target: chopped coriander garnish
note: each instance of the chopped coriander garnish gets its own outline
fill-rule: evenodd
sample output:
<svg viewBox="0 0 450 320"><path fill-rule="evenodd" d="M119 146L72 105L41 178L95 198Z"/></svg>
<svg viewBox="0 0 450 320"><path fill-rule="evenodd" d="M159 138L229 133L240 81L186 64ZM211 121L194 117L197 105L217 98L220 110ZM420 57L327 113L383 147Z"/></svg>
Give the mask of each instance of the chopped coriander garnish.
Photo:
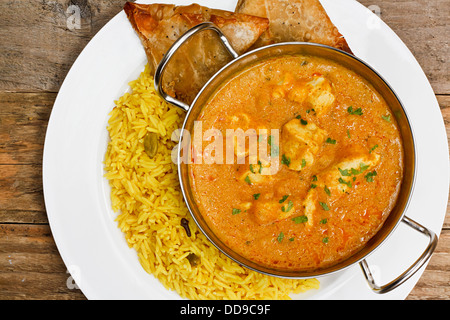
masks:
<svg viewBox="0 0 450 320"><path fill-rule="evenodd" d="M261 194L262 193L257 193L259 194L253 194L254 199L257 200L258 200Z"/></svg>
<svg viewBox="0 0 450 320"><path fill-rule="evenodd" d="M303 125L307 125L308 123L306 120L302 119L300 119L301 124Z"/></svg>
<svg viewBox="0 0 450 320"><path fill-rule="evenodd" d="M255 173L252 163L251 165L250 163L249 167L251 172L254 173Z"/></svg>
<svg viewBox="0 0 450 320"><path fill-rule="evenodd" d="M353 106L349 106L347 110L349 114L356 115L362 115L363 113L361 108L359 108L355 110L353 110Z"/></svg>
<svg viewBox="0 0 450 320"><path fill-rule="evenodd" d="M361 173L367 170L370 166L371 165L365 165L364 163L360 163L360 169L359 173Z"/></svg>
<svg viewBox="0 0 450 320"><path fill-rule="evenodd" d="M281 231L277 238L277 240L280 244L284 238L284 233L282 232Z"/></svg>
<svg viewBox="0 0 450 320"><path fill-rule="evenodd" d="M322 240L323 243L326 244L329 242L329 237L324 237Z"/></svg>
<svg viewBox="0 0 450 320"><path fill-rule="evenodd" d="M311 184L310 187L310 189L314 189L318 186L315 184Z"/></svg>
<svg viewBox="0 0 450 320"><path fill-rule="evenodd" d="M245 179L243 180L249 184L251 184L251 181L248 175L247 175Z"/></svg>
<svg viewBox="0 0 450 320"><path fill-rule="evenodd" d="M351 137L349 130L347 128L347 134L348 138L352 138Z"/></svg>
<svg viewBox="0 0 450 320"><path fill-rule="evenodd" d="M263 169L262 164L260 160L258 160L259 169L258 173L261 174L262 170Z"/></svg>
<svg viewBox="0 0 450 320"><path fill-rule="evenodd" d="M289 167L291 162L291 159L286 157L283 153L281 163L284 164Z"/></svg>
<svg viewBox="0 0 450 320"><path fill-rule="evenodd" d="M388 122L391 122L391 117L389 113L388 115L384 116L383 114L381 117L382 119Z"/></svg>
<svg viewBox="0 0 450 320"><path fill-rule="evenodd" d="M279 152L279 148L278 147L274 142L275 141L271 141L273 140L273 136L271 134L268 138L268 144L270 145L271 151L271 155L274 156L278 156Z"/></svg>
<svg viewBox="0 0 450 320"><path fill-rule="evenodd" d="M370 172L365 175L365 178L367 182L371 182L375 181L373 179L374 176L377 176L377 172L375 170L371 172Z"/></svg>
<svg viewBox="0 0 450 320"><path fill-rule="evenodd" d="M329 188L325 185L324 188L325 193L329 196L331 195L331 192Z"/></svg>
<svg viewBox="0 0 450 320"><path fill-rule="evenodd" d="M306 160L304 159L302 159L301 168L303 169L306 165Z"/></svg>
<svg viewBox="0 0 450 320"><path fill-rule="evenodd" d="M342 176L351 176L351 172L350 174L348 169L343 170L339 168L338 169L340 172Z"/></svg>
<svg viewBox="0 0 450 320"><path fill-rule="evenodd" d="M336 140L332 139L328 137L326 141L326 143L332 144L335 145L336 144Z"/></svg>
<svg viewBox="0 0 450 320"><path fill-rule="evenodd" d="M288 240L292 242L293 241L296 239L293 237L288 239Z"/></svg>
<svg viewBox="0 0 450 320"><path fill-rule="evenodd" d="M287 206L285 205L280 209L284 212L289 212L293 207L293 202L291 201L289 201L287 205Z"/></svg>
<svg viewBox="0 0 450 320"><path fill-rule="evenodd" d="M329 211L330 210L327 204L323 202L319 202L319 203L322 207L324 211Z"/></svg>
<svg viewBox="0 0 450 320"><path fill-rule="evenodd" d="M339 183L344 184L348 186L350 189L352 186L352 185L351 181L348 181L348 182L344 180L341 178L338 179Z"/></svg>
<svg viewBox="0 0 450 320"><path fill-rule="evenodd" d="M326 224L327 223L327 219L326 218L322 219L319 223L322 224Z"/></svg>
<svg viewBox="0 0 450 320"><path fill-rule="evenodd" d="M312 181L317 181L318 179L316 175L313 175L313 177Z"/></svg>
<svg viewBox="0 0 450 320"><path fill-rule="evenodd" d="M301 216L299 216L292 218L292 222L293 220L296 224L305 223L308 221L308 217L305 215Z"/></svg>
<svg viewBox="0 0 450 320"><path fill-rule="evenodd" d="M371 148L369 152L369 153L373 153L371 152L374 151L377 147L378 149L378 144L377 144Z"/></svg>
<svg viewBox="0 0 450 320"><path fill-rule="evenodd" d="M279 203L283 203L289 196L290 195L284 195L280 201L279 199Z"/></svg>
<svg viewBox="0 0 450 320"><path fill-rule="evenodd" d="M233 208L232 210L232 214L235 215L241 213L241 211L242 210Z"/></svg>

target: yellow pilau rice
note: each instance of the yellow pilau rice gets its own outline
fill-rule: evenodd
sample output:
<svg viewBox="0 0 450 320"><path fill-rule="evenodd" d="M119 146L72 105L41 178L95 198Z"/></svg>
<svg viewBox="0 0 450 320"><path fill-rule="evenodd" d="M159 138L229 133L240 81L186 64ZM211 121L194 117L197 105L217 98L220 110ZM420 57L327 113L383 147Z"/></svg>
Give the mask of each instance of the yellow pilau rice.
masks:
<svg viewBox="0 0 450 320"><path fill-rule="evenodd" d="M142 267L150 274L154 275L167 289L176 290L180 296L191 299L288 299L290 293L296 293L319 287L317 279L301 280L282 279L265 275L246 269L227 257L206 239L191 218L182 196L178 179L176 166L171 159L171 153L177 142L170 141L173 130L181 128L185 113L181 110L164 102L156 93L153 86L153 80L147 67L137 80L130 83L132 92L124 94L117 102L110 115L108 128L110 140L105 157L106 176L111 186L112 209L118 213L117 219L118 225L125 235L128 245L136 250ZM159 136L158 154L151 160L144 150L143 141L147 132L156 132ZM188 237L185 230L181 225L181 218L187 218L192 236ZM198 263L192 265L187 256L193 253L199 258Z"/></svg>

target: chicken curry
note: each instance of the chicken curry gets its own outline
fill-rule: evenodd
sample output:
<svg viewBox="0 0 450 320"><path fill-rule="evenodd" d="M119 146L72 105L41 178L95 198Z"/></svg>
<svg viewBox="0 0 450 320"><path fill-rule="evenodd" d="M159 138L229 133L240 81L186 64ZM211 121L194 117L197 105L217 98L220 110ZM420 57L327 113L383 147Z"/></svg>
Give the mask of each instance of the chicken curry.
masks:
<svg viewBox="0 0 450 320"><path fill-rule="evenodd" d="M258 63L236 75L223 84L204 106L197 120L202 122L202 130L216 129L224 133L228 129L255 129L259 145L266 143L271 157L279 158L278 169L270 173L267 161L259 158L251 159L248 144L240 151L235 149L235 160L241 155L245 162L189 164L190 183L196 203L202 216L221 241L242 256L266 267L289 270L314 270L331 266L357 253L380 228L394 206L399 192L403 173L403 146L395 115L377 91L358 74L332 61L319 57L296 55L272 58ZM276 139L271 135L271 130L278 130L280 136Z"/></svg>

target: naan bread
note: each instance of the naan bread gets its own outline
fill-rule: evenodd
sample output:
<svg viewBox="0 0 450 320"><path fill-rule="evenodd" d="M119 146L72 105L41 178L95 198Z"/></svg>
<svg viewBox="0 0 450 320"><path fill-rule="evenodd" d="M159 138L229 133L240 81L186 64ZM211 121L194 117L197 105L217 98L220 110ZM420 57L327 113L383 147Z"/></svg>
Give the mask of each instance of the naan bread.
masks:
<svg viewBox="0 0 450 320"><path fill-rule="evenodd" d="M244 14L212 9L195 4L187 6L180 6L160 4L143 5L126 2L124 9L128 18L143 43L148 59L149 65L154 71L164 55L173 43L185 32L199 23L210 21L217 25L229 40L234 49L240 54L248 50L268 27L268 19ZM190 104L204 84L223 66L232 59L224 48L214 31L208 30L193 37L176 52L166 69L163 80L163 87L167 93L185 102Z"/></svg>
<svg viewBox="0 0 450 320"><path fill-rule="evenodd" d="M239 0L236 8L236 12L266 17L269 19L269 30L263 34L254 47L258 47L274 43L293 41L308 42L323 44L330 46L352 53L345 39L331 21L319 0Z"/></svg>

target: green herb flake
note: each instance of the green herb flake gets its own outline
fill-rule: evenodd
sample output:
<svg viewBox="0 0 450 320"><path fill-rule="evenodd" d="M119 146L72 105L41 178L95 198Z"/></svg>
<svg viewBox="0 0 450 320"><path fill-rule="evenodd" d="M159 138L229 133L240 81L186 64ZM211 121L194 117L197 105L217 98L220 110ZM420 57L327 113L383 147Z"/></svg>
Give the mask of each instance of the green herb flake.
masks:
<svg viewBox="0 0 450 320"><path fill-rule="evenodd" d="M262 193L257 193L259 194L253 194L254 199L257 200L258 200L261 194Z"/></svg>
<svg viewBox="0 0 450 320"><path fill-rule="evenodd" d="M303 125L307 125L308 123L306 120L302 119L300 119L301 124Z"/></svg>
<svg viewBox="0 0 450 320"><path fill-rule="evenodd" d="M289 196L290 195L284 195L280 201L279 199L279 203L283 203Z"/></svg>
<svg viewBox="0 0 450 320"><path fill-rule="evenodd" d="M284 164L289 167L291 162L291 159L286 157L283 153L281 163Z"/></svg>
<svg viewBox="0 0 450 320"><path fill-rule="evenodd" d="M306 160L304 159L302 159L301 168L303 169L306 165Z"/></svg>
<svg viewBox="0 0 450 320"><path fill-rule="evenodd" d="M324 188L325 193L329 196L331 195L331 192L329 188L325 185Z"/></svg>
<svg viewBox="0 0 450 320"><path fill-rule="evenodd" d="M232 211L232 215L236 215L242 212L240 209L233 208Z"/></svg>
<svg viewBox="0 0 450 320"><path fill-rule="evenodd" d="M373 179L374 176L377 176L377 172L375 170L371 172L370 172L365 175L365 178L367 182L371 182L375 181Z"/></svg>
<svg viewBox="0 0 450 320"><path fill-rule="evenodd" d="M352 175L351 172L350 174L348 169L343 170L339 168L338 169L340 172L342 176L350 176Z"/></svg>
<svg viewBox="0 0 450 320"><path fill-rule="evenodd" d="M319 203L323 209L325 211L329 211L330 209L327 204L323 202L319 202Z"/></svg>
<svg viewBox="0 0 450 320"><path fill-rule="evenodd" d="M326 244L329 242L329 237L324 237L322 240L323 243Z"/></svg>
<svg viewBox="0 0 450 320"><path fill-rule="evenodd" d="M305 215L301 216L299 216L292 218L292 222L293 221L297 224L306 223L308 221L308 217Z"/></svg>
<svg viewBox="0 0 450 320"><path fill-rule="evenodd" d="M370 166L371 165L367 165L363 163L360 163L360 169L359 173L361 173L367 170Z"/></svg>
<svg viewBox="0 0 450 320"><path fill-rule="evenodd" d="M350 189L352 186L352 185L351 181L346 181L341 178L338 179L339 183L347 185Z"/></svg>
<svg viewBox="0 0 450 320"><path fill-rule="evenodd" d="M293 241L296 239L293 237L288 239L288 240L292 242Z"/></svg>
<svg viewBox="0 0 450 320"><path fill-rule="evenodd" d="M381 118L386 121L389 122L391 122L391 116L389 113L388 115L384 116L386 115L382 115Z"/></svg>
<svg viewBox="0 0 450 320"><path fill-rule="evenodd" d="M349 106L347 110L349 114L354 115L361 115L359 116L363 115L362 109L360 108L359 108L355 110L354 111L353 106Z"/></svg>
<svg viewBox="0 0 450 320"><path fill-rule="evenodd" d="M250 163L249 167L251 172L254 173L255 173L252 163L251 165Z"/></svg>
<svg viewBox="0 0 450 320"><path fill-rule="evenodd" d="M327 223L327 219L326 218L322 219L319 223L320 224L326 224Z"/></svg>
<svg viewBox="0 0 450 320"><path fill-rule="evenodd" d="M351 138L350 132L347 128L347 137L350 138Z"/></svg>
<svg viewBox="0 0 450 320"><path fill-rule="evenodd" d="M245 179L243 180L246 182L250 185L251 185L251 181L248 175L247 175Z"/></svg>
<svg viewBox="0 0 450 320"><path fill-rule="evenodd" d="M326 141L326 143L332 144L335 145L336 144L336 140L332 139L328 137Z"/></svg>
<svg viewBox="0 0 450 320"><path fill-rule="evenodd" d="M313 177L312 181L318 181L318 179L316 175L313 175Z"/></svg>
<svg viewBox="0 0 450 320"><path fill-rule="evenodd" d="M277 238L277 240L280 244L284 238L284 233L282 232L281 231Z"/></svg>
<svg viewBox="0 0 450 320"><path fill-rule="evenodd" d="M318 186L315 184L311 184L310 187L310 189L314 189Z"/></svg>
<svg viewBox="0 0 450 320"><path fill-rule="evenodd" d="M377 147L378 149L378 144L377 144L371 148L369 152L370 153L372 153Z"/></svg>
<svg viewBox="0 0 450 320"><path fill-rule="evenodd" d="M268 143L271 149L271 155L274 156L278 156L279 154L279 150L278 146L274 143L275 142L271 140L273 140L273 136L271 134L268 138Z"/></svg>
<svg viewBox="0 0 450 320"><path fill-rule="evenodd" d="M289 212L293 207L293 202L291 201L289 201L287 205L287 206L285 205L280 209L284 212Z"/></svg>
<svg viewBox="0 0 450 320"><path fill-rule="evenodd" d="M262 164L260 160L258 160L259 169L258 173L259 172L260 175L262 171L262 168L263 170Z"/></svg>

